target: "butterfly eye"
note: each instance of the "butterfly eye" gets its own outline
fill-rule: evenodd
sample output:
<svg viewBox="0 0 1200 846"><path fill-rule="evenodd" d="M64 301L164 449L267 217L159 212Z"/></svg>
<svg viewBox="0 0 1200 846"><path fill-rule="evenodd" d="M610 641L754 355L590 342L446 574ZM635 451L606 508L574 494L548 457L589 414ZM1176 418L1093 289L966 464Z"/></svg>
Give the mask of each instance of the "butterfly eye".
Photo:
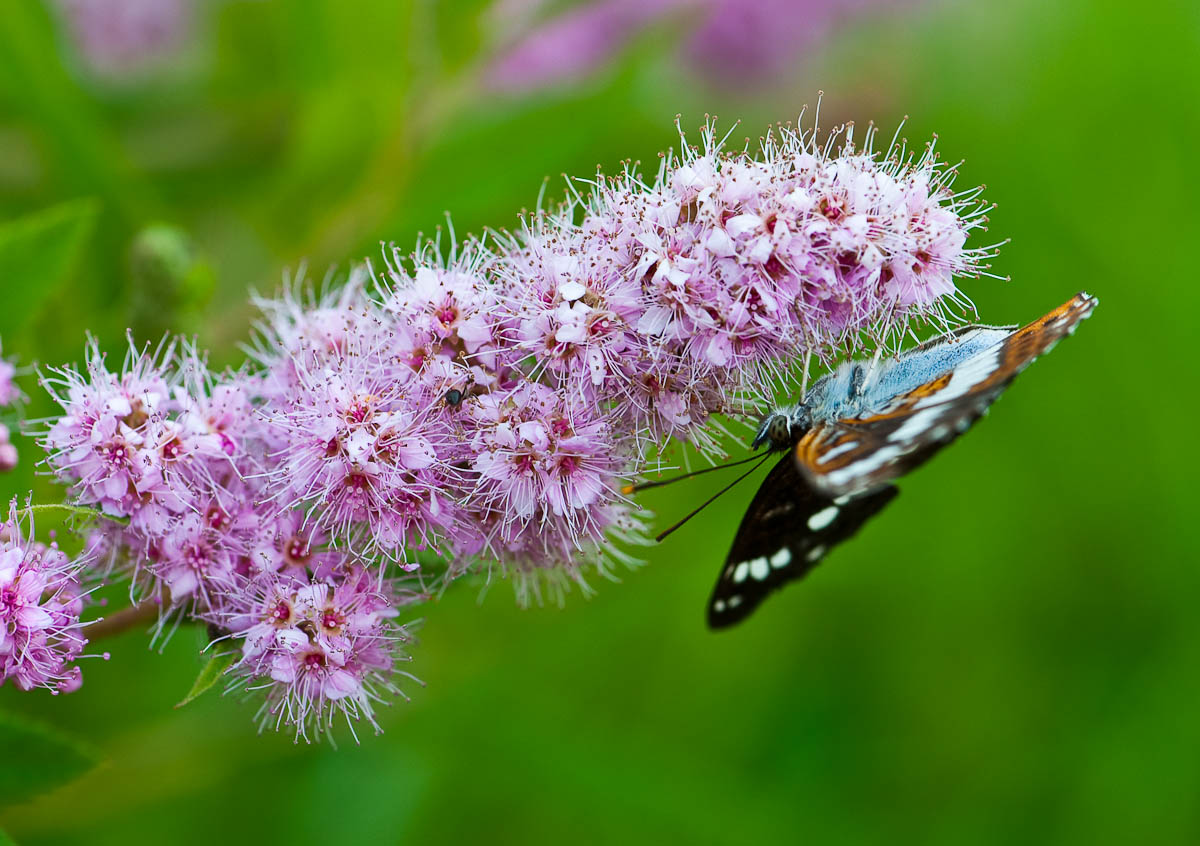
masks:
<svg viewBox="0 0 1200 846"><path fill-rule="evenodd" d="M773 449L779 449L787 447L790 443L790 424L786 416L782 415L777 415L769 422L767 434Z"/></svg>

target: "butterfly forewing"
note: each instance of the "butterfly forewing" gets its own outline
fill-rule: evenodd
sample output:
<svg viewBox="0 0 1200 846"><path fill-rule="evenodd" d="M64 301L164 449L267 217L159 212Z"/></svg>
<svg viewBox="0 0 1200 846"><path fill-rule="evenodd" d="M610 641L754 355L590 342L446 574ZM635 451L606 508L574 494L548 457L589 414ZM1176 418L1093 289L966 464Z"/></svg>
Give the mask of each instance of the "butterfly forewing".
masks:
<svg viewBox="0 0 1200 846"><path fill-rule="evenodd" d="M826 556L833 547L855 534L865 521L882 509L899 491L894 487L888 486L857 497L836 499L820 494L809 485L789 456L785 455L769 473L751 503L741 523L708 605L708 623L713 629L729 626L747 617L768 594L790 581L802 577Z"/></svg>
<svg viewBox="0 0 1200 846"><path fill-rule="evenodd" d="M943 372L934 373L924 384L884 401L876 412L864 416L819 422L802 437L795 447L795 460L814 488L831 497L873 490L917 467L972 426L1024 368L1069 333L1094 309L1096 299L1082 293L1035 322L1000 336L996 342ZM954 341L941 338L924 344L903 356L906 366L917 366ZM983 337L1001 330L969 326L959 332L960 338Z"/></svg>

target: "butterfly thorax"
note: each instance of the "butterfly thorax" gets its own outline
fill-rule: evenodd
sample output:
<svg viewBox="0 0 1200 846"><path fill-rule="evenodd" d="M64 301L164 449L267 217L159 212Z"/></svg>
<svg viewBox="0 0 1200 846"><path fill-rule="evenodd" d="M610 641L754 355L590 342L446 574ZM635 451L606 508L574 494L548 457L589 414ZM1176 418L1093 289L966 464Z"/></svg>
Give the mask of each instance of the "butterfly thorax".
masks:
<svg viewBox="0 0 1200 846"><path fill-rule="evenodd" d="M849 362L820 378L811 386L800 402L776 408L762 418L751 446L753 450L765 445L773 452L791 449L814 425L844 416L849 412L859 411L869 397L866 389L874 381L870 376L870 369L865 362Z"/></svg>
<svg viewBox="0 0 1200 846"><path fill-rule="evenodd" d="M770 451L781 451L793 447L814 425L842 419L864 416L880 408L899 391L910 387L902 381L897 386L891 376L896 371L918 384L931 375L925 371L909 375L902 359L895 362L888 361L880 364L864 361L849 361L817 380L810 388L801 402L776 408L761 420L751 449L767 445Z"/></svg>

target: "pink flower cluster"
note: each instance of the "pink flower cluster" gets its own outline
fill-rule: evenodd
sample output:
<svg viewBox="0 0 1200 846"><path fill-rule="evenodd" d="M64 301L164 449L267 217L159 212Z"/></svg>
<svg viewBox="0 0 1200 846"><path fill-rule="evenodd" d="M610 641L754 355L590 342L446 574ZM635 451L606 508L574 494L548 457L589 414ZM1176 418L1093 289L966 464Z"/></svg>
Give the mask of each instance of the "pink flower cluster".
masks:
<svg viewBox="0 0 1200 846"><path fill-rule="evenodd" d="M818 144L813 135L785 128L764 139L759 154L725 149L708 126L700 146L665 156L656 177L645 182L634 170L575 186L564 204L539 211L517 231L449 244L424 243L409 257L392 250L379 274L360 270L318 294L293 284L261 307L252 369L214 375L188 346L166 346L152 355L132 349L117 373L92 343L84 371L59 370L45 381L64 410L43 435L50 469L70 487L72 500L112 518L94 544L130 566L136 593L217 627L223 640L241 644L234 683L267 688L262 723L321 734L338 714L374 721L374 704L397 690L391 680L408 634L396 621L399 609L426 598L395 577L416 579L430 593L466 573L509 575L522 602L552 597L633 560L627 547L642 542L638 516L620 490L675 438L715 455L718 415L742 415L764 401L763 384L792 375L809 356L826 363L866 342L887 348L916 321L950 322L958 302L954 276L981 273L988 249L965 249L966 235L984 221L976 192L952 193L953 170L940 166L930 147L919 158L892 147L882 156L853 144L851 130Z"/></svg>
<svg viewBox="0 0 1200 846"><path fill-rule="evenodd" d="M81 671L75 663L86 645L80 620L86 594L82 586L82 577L87 561L83 558L71 559L53 544L47 546L33 541L32 517L28 517L28 531L23 529L15 500L10 504L8 520L0 525L0 687L10 678L20 689L47 688L53 693L75 691L82 682Z"/></svg>
<svg viewBox="0 0 1200 846"><path fill-rule="evenodd" d="M649 185L631 170L616 178L598 177L591 192L537 218L518 235L505 241L491 271L500 281L513 316L508 336L566 393L610 408L605 418L619 430L657 445L674 436L708 446L705 425L712 414L742 412L767 384L810 353L826 363L868 340L880 346L902 337L910 320L950 321L956 292L953 276L978 274L989 250L963 248L968 233L983 223L977 190L952 194L953 170L941 167L930 148L918 159L893 146L882 157L872 151L873 131L868 131L861 151L852 142L852 130L818 145L814 135L784 128L764 138L760 155L725 151L709 126L700 145L666 157Z"/></svg>
<svg viewBox="0 0 1200 846"><path fill-rule="evenodd" d="M674 437L714 452L712 415L744 413L760 401L761 385L788 372L806 354L827 362L866 339L882 346L903 334L911 320L950 320L957 275L977 273L987 251L964 249L967 233L983 221L975 192L951 193L952 170L941 167L930 149L918 158L897 149L872 153L873 131L860 151L846 133L818 145L812 135L784 129L764 140L760 156L724 150L709 127L699 148L668 157L648 185L633 171L598 180L560 207L540 211L517 232L454 245L446 260L439 245L425 245L407 258L394 251L370 292L363 278L306 304L292 292L266 303L257 355L269 387L265 410L274 446L265 470L280 505L301 508L337 542L415 567L420 553L440 553L453 576L470 569L473 559L517 575L521 598L541 590L528 578L548 577L555 587L583 582L586 564L606 574L614 548L605 538L635 529L629 505L619 494L622 479L640 471L654 452Z"/></svg>
<svg viewBox="0 0 1200 846"><path fill-rule="evenodd" d="M391 691L394 662L402 658L400 628L391 624L402 596L409 603L418 595L400 592L376 569L369 578L342 553L325 547L326 536L299 511L279 505L268 486L272 481L264 469L271 454L274 425L259 409L268 390L266 378L238 372L213 376L195 350L170 345L151 355L131 348L119 373L108 370L105 356L91 344L84 371L58 369L44 381L65 412L50 424L42 439L50 469L69 486L74 504L95 507L108 518L91 537L91 551L130 572L134 597L163 604L163 622L175 614L215 625L222 642L242 643L244 659L234 672L239 680L262 676L273 725L289 725L306 738L310 728L321 734L335 711L371 719L371 704L380 691ZM323 591L337 600L328 608L344 611L348 622L339 639L323 642L331 678L318 682L313 649L292 656L309 662L287 674L281 649L293 643L285 638L273 647L262 642L263 609L253 603L285 585L307 597ZM308 626L297 616L292 628Z"/></svg>
<svg viewBox="0 0 1200 846"><path fill-rule="evenodd" d="M405 570L416 570L419 558L442 557L452 578L480 563L498 563L506 573L518 574L518 594L540 597L543 577L554 583L556 595L570 582L584 584L584 568L594 564L602 573L619 554L601 544L609 529L632 526L628 505L617 498L620 476L630 470L631 454L605 419L605 409L538 378L538 366L515 338L519 317L488 274L494 257L474 244L448 262L438 261L432 248L424 251L410 271L396 255L370 296L360 273L348 285L302 307L294 291L266 304L256 356L264 368L264 414L271 446L263 467L278 506L298 509L339 544L357 553L399 561Z"/></svg>
<svg viewBox="0 0 1200 846"><path fill-rule="evenodd" d="M353 734L353 720L364 719L379 731L373 708L402 693L392 680L397 660L408 660L402 649L412 639L406 628L395 621L401 606L419 600L420 595L380 582L376 575L360 566L343 563L310 571L283 571L251 582L224 611L220 624L237 633L242 643L240 660L232 667L231 687L244 683L253 689L261 678L272 680L258 716L262 725L291 726L299 739L330 732L334 717L343 716Z"/></svg>
<svg viewBox="0 0 1200 846"><path fill-rule="evenodd" d="M164 58L179 50L192 35L195 0L53 0L53 4L70 36L79 58L94 72L104 75L120 75L149 64L155 59Z"/></svg>
<svg viewBox="0 0 1200 846"><path fill-rule="evenodd" d="M488 87L515 94L562 83L596 72L632 45L649 28L660 27L682 36L682 52L690 70L723 87L768 83L787 78L787 68L846 19L898 4L890 0L587 0L565 6L545 0L502 0L492 8L493 30L506 35L504 49L485 69L484 78Z"/></svg>

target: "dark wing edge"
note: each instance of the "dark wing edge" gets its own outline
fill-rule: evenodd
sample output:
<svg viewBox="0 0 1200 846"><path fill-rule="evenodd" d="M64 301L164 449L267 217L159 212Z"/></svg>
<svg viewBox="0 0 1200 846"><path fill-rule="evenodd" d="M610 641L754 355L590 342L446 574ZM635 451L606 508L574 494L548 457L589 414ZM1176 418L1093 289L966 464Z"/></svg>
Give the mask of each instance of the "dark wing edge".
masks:
<svg viewBox="0 0 1200 846"><path fill-rule="evenodd" d="M872 417L847 419L815 426L797 443L794 454L797 463L812 487L831 497L870 490L915 469L968 430L1026 367L1074 330L1092 312L1098 300L1083 292L1039 319L1014 332L956 368L897 398L886 411Z"/></svg>
<svg viewBox="0 0 1200 846"><path fill-rule="evenodd" d="M773 592L789 582L804 577L836 546L856 534L862 525L896 496L899 490L892 485L857 497L830 498L814 490L799 472L790 456L785 455L770 472L758 490L741 522L708 603L707 622L711 629L726 628L744 620Z"/></svg>

